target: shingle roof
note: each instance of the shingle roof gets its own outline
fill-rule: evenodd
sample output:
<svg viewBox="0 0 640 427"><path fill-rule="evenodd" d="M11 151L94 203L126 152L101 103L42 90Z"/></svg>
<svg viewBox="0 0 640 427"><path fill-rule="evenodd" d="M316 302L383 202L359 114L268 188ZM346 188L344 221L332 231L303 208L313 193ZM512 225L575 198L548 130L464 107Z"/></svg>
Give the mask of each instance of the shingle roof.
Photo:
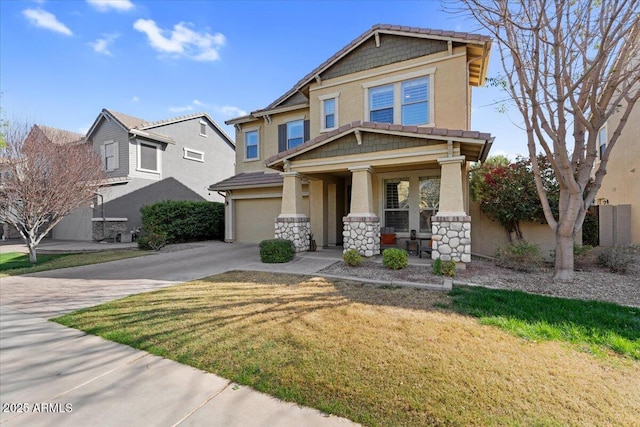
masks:
<svg viewBox="0 0 640 427"><path fill-rule="evenodd" d="M111 115L117 120L125 127L129 130L143 124L147 121L133 116L118 112L108 109L103 109Z"/></svg>
<svg viewBox="0 0 640 427"><path fill-rule="evenodd" d="M66 144L80 141L85 137L82 134L66 130L51 127L42 125L35 125L52 143L57 144Z"/></svg>
<svg viewBox="0 0 640 427"><path fill-rule="evenodd" d="M372 122L354 121L329 132L324 133L297 146L288 150L282 152L267 159L265 164L270 165L284 158L301 151L306 151L332 138L355 131L357 129L363 130L400 132L410 136L422 136L429 135L437 137L450 138L464 138L482 140L489 140L492 134L475 131L470 131L430 127L406 126L396 124L392 124Z"/></svg>
<svg viewBox="0 0 640 427"><path fill-rule="evenodd" d="M251 188L260 187L279 186L283 184L283 177L278 173L253 172L251 173L241 173L209 186L209 190L216 191L228 190L242 188Z"/></svg>
<svg viewBox="0 0 640 427"><path fill-rule="evenodd" d="M414 27L383 24L376 24L333 55L300 80L288 91L265 108L254 112L258 112L273 109L305 85L326 68L374 34L377 32L385 32L404 33L408 35L423 35L432 36L435 38L444 38L458 41L483 44L492 41L489 36L473 33L449 31L425 28Z"/></svg>

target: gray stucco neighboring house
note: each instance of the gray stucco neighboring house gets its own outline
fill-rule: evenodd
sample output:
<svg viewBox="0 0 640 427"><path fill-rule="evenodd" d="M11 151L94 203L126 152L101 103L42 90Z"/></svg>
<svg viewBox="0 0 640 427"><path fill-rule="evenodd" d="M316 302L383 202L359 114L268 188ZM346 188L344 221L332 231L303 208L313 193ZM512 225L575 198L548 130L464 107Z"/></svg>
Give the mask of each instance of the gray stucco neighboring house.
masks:
<svg viewBox="0 0 640 427"><path fill-rule="evenodd" d="M218 193L208 190L208 183L226 179L234 174L235 143L206 113L199 113L152 122L103 108L84 138L100 154L107 178L92 206L81 208L62 220L53 230L53 238L69 240L98 240L118 238L128 239L132 231L141 227L140 207L164 200L225 201Z"/></svg>

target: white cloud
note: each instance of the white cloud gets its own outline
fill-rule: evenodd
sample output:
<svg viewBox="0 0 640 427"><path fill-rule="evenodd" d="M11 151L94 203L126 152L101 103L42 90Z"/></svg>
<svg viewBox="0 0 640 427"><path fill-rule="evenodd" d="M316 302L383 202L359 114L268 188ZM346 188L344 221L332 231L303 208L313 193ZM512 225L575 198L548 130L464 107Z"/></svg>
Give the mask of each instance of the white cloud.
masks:
<svg viewBox="0 0 640 427"><path fill-rule="evenodd" d="M169 107L169 111L174 112L183 112L192 111L193 109L194 108L190 105L186 106L172 107Z"/></svg>
<svg viewBox="0 0 640 427"><path fill-rule="evenodd" d="M109 49L109 47L119 36L119 34L103 34L102 37L97 39L93 42L89 42L88 45L92 47L95 52L111 56L112 54Z"/></svg>
<svg viewBox="0 0 640 427"><path fill-rule="evenodd" d="M248 112L240 108L233 106L218 106L214 109L227 117L235 117L244 116L248 114Z"/></svg>
<svg viewBox="0 0 640 427"><path fill-rule="evenodd" d="M134 29L146 34L149 40L151 47L164 54L168 54L175 57L183 56L198 61L214 61L219 59L218 49L224 45L226 41L225 36L220 33L213 34L196 32L189 28L192 24L182 22L175 25L172 30L166 30L159 28L153 20L138 19L134 24ZM169 37L165 36L166 33Z"/></svg>
<svg viewBox="0 0 640 427"><path fill-rule="evenodd" d="M141 99L137 96L133 96L130 101L133 102L139 102L140 100Z"/></svg>
<svg viewBox="0 0 640 427"><path fill-rule="evenodd" d="M23 9L23 15L33 24L39 27L54 31L69 36L73 35L72 31L67 26L62 23L51 13L41 9Z"/></svg>
<svg viewBox="0 0 640 427"><path fill-rule="evenodd" d="M208 106L208 105L202 102L197 99L194 99L193 102L194 105L201 107L207 108Z"/></svg>
<svg viewBox="0 0 640 427"><path fill-rule="evenodd" d="M115 10L120 12L125 11L131 10L135 7L130 0L87 0L87 4L88 3L97 10L101 12L106 12L110 10Z"/></svg>

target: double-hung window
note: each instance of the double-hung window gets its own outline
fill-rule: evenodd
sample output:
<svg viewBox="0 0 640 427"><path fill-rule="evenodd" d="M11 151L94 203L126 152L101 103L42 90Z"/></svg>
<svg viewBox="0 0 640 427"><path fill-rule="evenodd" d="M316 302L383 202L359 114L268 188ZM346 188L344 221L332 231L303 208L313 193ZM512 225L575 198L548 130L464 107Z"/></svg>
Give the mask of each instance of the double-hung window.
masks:
<svg viewBox="0 0 640 427"><path fill-rule="evenodd" d="M138 146L138 165L139 169L146 171L155 172L159 172L158 151L158 145L142 142L140 142Z"/></svg>
<svg viewBox="0 0 640 427"><path fill-rule="evenodd" d="M396 232L409 232L409 212L410 208L409 197L409 178L402 178L400 179L388 179L384 181L385 197L384 213L385 219L385 227L393 227Z"/></svg>
<svg viewBox="0 0 640 427"><path fill-rule="evenodd" d="M259 155L259 143L258 130L250 131L245 133L245 160L253 160L258 159Z"/></svg>
<svg viewBox="0 0 640 427"><path fill-rule="evenodd" d="M117 155L118 145L116 142L104 143L103 163L106 171L112 171L118 168L118 164Z"/></svg>
<svg viewBox="0 0 640 427"><path fill-rule="evenodd" d="M287 150L293 148L303 143L304 141L304 120L295 120L297 121L288 122L286 125Z"/></svg>
<svg viewBox="0 0 640 427"><path fill-rule="evenodd" d="M336 119L335 115L336 109L336 98L332 98L323 101L323 129L331 129L336 127Z"/></svg>
<svg viewBox="0 0 640 427"><path fill-rule="evenodd" d="M394 123L394 85L386 85L384 86L377 87L369 89L369 105L370 109L369 120L373 122L386 123Z"/></svg>

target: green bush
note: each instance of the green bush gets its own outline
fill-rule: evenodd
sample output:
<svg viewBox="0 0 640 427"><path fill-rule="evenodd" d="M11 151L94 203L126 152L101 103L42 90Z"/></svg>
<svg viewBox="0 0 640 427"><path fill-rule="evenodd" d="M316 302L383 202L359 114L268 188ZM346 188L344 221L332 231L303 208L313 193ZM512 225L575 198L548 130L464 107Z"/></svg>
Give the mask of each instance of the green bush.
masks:
<svg viewBox="0 0 640 427"><path fill-rule="evenodd" d="M614 247L612 248L603 248L597 259L597 264L601 267L606 268L611 272L616 273L625 274L632 263L634 261L633 248L629 247Z"/></svg>
<svg viewBox="0 0 640 427"><path fill-rule="evenodd" d="M503 249L499 247L496 250L494 264L498 266L520 271L529 272L535 271L541 267L543 263L540 249L538 245L529 243L523 240L522 240Z"/></svg>
<svg viewBox="0 0 640 427"><path fill-rule="evenodd" d="M396 248L390 248L383 251L383 265L390 269L396 270L406 268L408 264L408 253L404 250Z"/></svg>
<svg viewBox="0 0 640 427"><path fill-rule="evenodd" d="M167 244L167 235L164 233L158 233L152 232L143 235L138 238L137 243L139 249L144 250L151 250L158 251Z"/></svg>
<svg viewBox="0 0 640 427"><path fill-rule="evenodd" d="M432 263L432 270L435 275L440 276L455 277L455 271L456 265L454 261L450 260L446 261L442 261L442 259L438 258Z"/></svg>
<svg viewBox="0 0 640 427"><path fill-rule="evenodd" d="M362 261L362 257L359 252L355 249L350 249L343 253L343 259L344 263L350 266L356 266L360 265Z"/></svg>
<svg viewBox="0 0 640 427"><path fill-rule="evenodd" d="M164 233L167 237L167 243L173 243L203 240L220 240L224 238L224 204L216 202L196 201L165 201L141 207L143 230L147 233Z"/></svg>
<svg viewBox="0 0 640 427"><path fill-rule="evenodd" d="M291 261L294 257L295 253L295 248L292 241L283 239L267 239L259 243L261 259L263 263L283 263Z"/></svg>

